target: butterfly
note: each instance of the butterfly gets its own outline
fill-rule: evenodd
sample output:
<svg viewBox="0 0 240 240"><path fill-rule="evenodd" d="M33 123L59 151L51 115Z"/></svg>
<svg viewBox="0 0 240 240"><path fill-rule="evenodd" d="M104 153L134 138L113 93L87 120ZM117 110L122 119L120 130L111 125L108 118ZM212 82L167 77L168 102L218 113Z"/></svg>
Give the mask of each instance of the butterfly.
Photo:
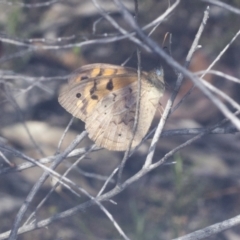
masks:
<svg viewBox="0 0 240 240"><path fill-rule="evenodd" d="M164 92L165 88L162 69L156 69L149 72L141 72L141 83L137 125L135 133L134 132L134 124L138 98L138 77L137 70L133 68L107 64L97 63L83 66L74 72L68 80L68 84L61 89L58 100L61 106L75 117L80 119L85 122L85 127L89 137L94 141L96 145L110 150L119 151L123 151L127 150L132 140L132 147L137 146L142 140L147 133L159 104L159 101Z"/></svg>

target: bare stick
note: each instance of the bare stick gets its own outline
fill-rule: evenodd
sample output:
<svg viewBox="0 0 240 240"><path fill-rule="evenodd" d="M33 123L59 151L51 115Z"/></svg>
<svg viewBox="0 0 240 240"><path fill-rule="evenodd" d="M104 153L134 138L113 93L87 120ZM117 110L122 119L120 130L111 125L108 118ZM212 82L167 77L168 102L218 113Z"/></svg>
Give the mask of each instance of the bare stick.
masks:
<svg viewBox="0 0 240 240"><path fill-rule="evenodd" d="M25 201L25 204L22 205L18 213L15 218L11 232L9 236L9 240L12 240L17 238L17 233L21 222L30 204L36 193L45 181L49 175L49 174L46 170L39 179L39 180L34 186L28 195ZM76 147L86 134L80 134L66 150L64 153L59 155L59 156L56 160L51 166L52 169L56 168L65 157Z"/></svg>
<svg viewBox="0 0 240 240"><path fill-rule="evenodd" d="M194 232L190 234L185 235L185 236L173 239L174 240L197 240L204 239L213 235L216 234L240 224L240 215L237 215L237 216L224 221L218 223Z"/></svg>
<svg viewBox="0 0 240 240"><path fill-rule="evenodd" d="M203 0L201 1L207 2L212 4L223 8L237 14L240 14L240 9L236 8L237 7L232 7L232 6L225 3L221 1L215 0Z"/></svg>

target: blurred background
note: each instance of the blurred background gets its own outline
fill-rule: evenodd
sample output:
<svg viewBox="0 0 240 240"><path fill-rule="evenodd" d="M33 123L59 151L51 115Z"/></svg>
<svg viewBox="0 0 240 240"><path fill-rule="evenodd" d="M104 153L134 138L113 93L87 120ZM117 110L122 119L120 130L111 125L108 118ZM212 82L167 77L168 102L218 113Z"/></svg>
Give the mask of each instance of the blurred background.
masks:
<svg viewBox="0 0 240 240"><path fill-rule="evenodd" d="M66 45L115 36L119 33L104 19L90 0L79 0L57 1L42 7L36 7L37 0L27 1L0 1L0 62L1 66L0 95L0 142L36 159L48 156L53 156L56 152L58 143L71 117L57 102L59 88L67 81L67 75L82 65L93 63L121 64L133 54L126 66L137 67L135 45L127 39L104 44L97 43L80 46L66 47ZM113 199L117 205L108 202L104 204L130 239L168 239L175 238L235 216L239 214L240 189L239 164L240 142L239 134L224 134L222 135L207 135L196 142L177 153L168 163L177 162L163 165L142 178ZM21 235L19 239L122 239L110 221L98 207L94 206L72 217L53 223L49 227ZM168 46L175 60L183 64L202 20L207 4L200 1L184 0L154 32L152 37L160 46L164 45L164 36L168 33L172 33L172 44ZM209 19L199 44L203 47L196 51L190 65L190 70L195 72L206 69L239 30L240 16L215 6L211 6ZM15 173L2 174L0 182L0 229L1 233L10 229L16 214L28 193L43 171L36 167ZM123 157L123 153L101 150L88 155L68 177L95 197L107 178L118 165ZM196 88L192 93L168 119L165 129L195 128L212 126L224 118L220 111ZM37 220L41 220L86 201L87 197L78 198L63 188L61 192L54 192L38 213ZM213 68L236 77L240 75L240 42L238 37ZM169 1L147 0L139 0L139 25L144 26L165 12L168 7ZM142 51L142 68L147 71L159 65L164 67L166 81L169 86L161 102L164 107L176 78L176 74L163 60L153 54ZM141 169L144 162L150 141L149 139L128 161L124 173L124 179L128 178ZM209 74L206 79L238 102L240 101L240 85ZM154 159L158 160L171 150L187 140L189 136L177 136L160 139ZM126 30L131 30L112 0L101 0L100 5ZM60 149L64 150L76 136L84 130L84 123L75 119ZM208 239L236 240L240 238L240 228L236 227ZM43 186L29 209L30 214L51 188L49 180ZM176 101L180 100L193 84L186 78ZM72 163L74 159L62 163L58 170L61 174ZM20 164L24 161L11 155L4 155L14 164ZM128 9L134 14L134 1L123 1ZM227 3L240 9L240 1L232 0ZM49 46L49 49L31 49L28 44L35 46ZM159 110L153 122L153 128L157 124L161 115ZM86 138L80 146L89 146L93 143ZM0 155L1 169L8 166ZM109 186L108 191L116 185L113 181ZM44 81L38 82L40 76Z"/></svg>

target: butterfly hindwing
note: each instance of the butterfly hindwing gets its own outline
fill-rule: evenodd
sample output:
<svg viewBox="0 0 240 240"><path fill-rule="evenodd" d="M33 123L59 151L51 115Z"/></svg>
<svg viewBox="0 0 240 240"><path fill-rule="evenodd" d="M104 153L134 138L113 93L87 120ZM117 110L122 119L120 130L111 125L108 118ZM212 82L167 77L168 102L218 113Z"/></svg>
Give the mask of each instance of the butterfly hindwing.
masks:
<svg viewBox="0 0 240 240"><path fill-rule="evenodd" d="M89 137L98 145L113 150L123 151L126 150L133 136L134 123L136 110L136 106L138 94L137 89L137 82L135 82L130 85L115 92L118 97L113 101L107 97L100 102L96 107L96 111L93 111L92 115L90 115L86 122L86 129L89 133ZM158 91L153 87L149 89L148 83L143 81L141 95L139 110L139 115L136 132L134 136L134 140L132 146L138 145L146 134L149 129L157 107L160 96ZM128 92L130 87L134 90L130 95ZM104 102L109 103L108 105L104 105Z"/></svg>

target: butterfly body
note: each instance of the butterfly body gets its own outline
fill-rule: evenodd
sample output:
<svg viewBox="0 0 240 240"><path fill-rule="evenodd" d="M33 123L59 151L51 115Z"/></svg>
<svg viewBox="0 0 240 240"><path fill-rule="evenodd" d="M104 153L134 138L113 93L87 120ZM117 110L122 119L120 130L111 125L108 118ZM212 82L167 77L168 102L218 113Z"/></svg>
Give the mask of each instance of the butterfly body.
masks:
<svg viewBox="0 0 240 240"><path fill-rule="evenodd" d="M86 123L85 128L89 134L89 138L93 140L97 145L111 150L120 151L125 151L128 147L132 138L133 140L132 147L138 145L146 134L149 129L160 99L164 91L164 84L163 77L161 72L153 71L149 73L141 72L141 94L139 105L139 115L137 127L135 134L133 138L133 132L138 95L138 79L137 70L132 68L118 66L107 64L90 64L82 67L75 72L69 80L67 85L60 91L59 102L66 110L74 116L80 119Z"/></svg>

